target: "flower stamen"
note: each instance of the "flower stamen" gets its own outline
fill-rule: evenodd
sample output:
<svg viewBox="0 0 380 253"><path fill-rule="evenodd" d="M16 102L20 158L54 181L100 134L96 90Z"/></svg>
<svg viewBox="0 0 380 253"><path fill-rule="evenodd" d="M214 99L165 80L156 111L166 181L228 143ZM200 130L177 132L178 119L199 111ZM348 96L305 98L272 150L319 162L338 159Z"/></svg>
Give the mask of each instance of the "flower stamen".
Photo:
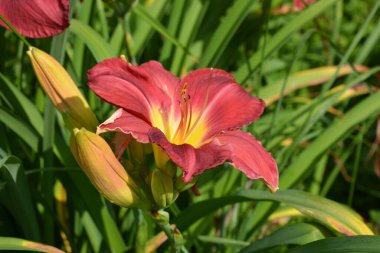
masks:
<svg viewBox="0 0 380 253"><path fill-rule="evenodd" d="M207 82L207 87L205 99L203 103L202 109L200 111L197 118L193 124L192 125L190 129L187 129L186 136L184 140L185 143L191 136L196 129L200 122L201 122L203 113L205 110L207 106L209 98L210 82L211 84L212 71L210 74L208 84ZM211 71L214 70L211 67Z"/></svg>
<svg viewBox="0 0 380 253"><path fill-rule="evenodd" d="M179 101L178 101L181 113L181 118L176 130L174 133L172 138L170 139L174 142L173 143L179 144L182 143L184 134L185 132L185 127L183 127L187 125L187 110L186 106L187 98L186 100L187 87L187 83L184 83L180 92L180 97ZM178 141L177 139L178 137Z"/></svg>
<svg viewBox="0 0 380 253"><path fill-rule="evenodd" d="M178 102L180 107L181 117L180 121L171 139L172 143L177 144L183 144L185 143L190 144L196 147L203 143L202 138L204 130L204 125L202 121L203 117L203 114L207 107L209 100L209 96L212 72L209 77L209 81L207 83L206 91L206 95L202 106L200 111L197 111L195 115L193 115L193 105L192 96L196 96L196 94L192 94L191 97L188 91L188 82L183 83L182 88L179 93L180 98Z"/></svg>

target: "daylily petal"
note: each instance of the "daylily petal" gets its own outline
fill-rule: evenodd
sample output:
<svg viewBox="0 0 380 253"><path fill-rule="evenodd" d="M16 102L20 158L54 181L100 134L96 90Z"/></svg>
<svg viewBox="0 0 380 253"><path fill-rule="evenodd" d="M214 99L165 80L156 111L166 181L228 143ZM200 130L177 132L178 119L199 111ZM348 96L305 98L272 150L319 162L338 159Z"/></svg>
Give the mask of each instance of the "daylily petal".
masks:
<svg viewBox="0 0 380 253"><path fill-rule="evenodd" d="M176 77L162 67L160 63L156 62L150 62L137 66L132 66L128 63L120 59L109 59L98 64L88 71L89 86L98 96L110 103L122 108L136 115L138 114L147 121L152 122L152 112L154 108L161 112L169 114L172 106L172 97L167 93L172 91L179 81Z"/></svg>
<svg viewBox="0 0 380 253"><path fill-rule="evenodd" d="M305 4L303 3L305 3L309 4L314 2L316 0L293 0L293 4L295 9L300 10L304 8L305 6Z"/></svg>
<svg viewBox="0 0 380 253"><path fill-rule="evenodd" d="M257 120L264 110L265 105L263 101L257 98L252 96L243 89L240 85L236 83L232 75L222 70L214 69L200 69L190 73L182 81L183 85L186 84L186 91L190 99L192 109L193 121L199 121L195 125L200 123L204 124L207 133L202 137L205 140L222 131L241 127ZM198 116L199 119L194 119Z"/></svg>
<svg viewBox="0 0 380 253"><path fill-rule="evenodd" d="M50 1L42 0L1 0L0 5L0 14L15 27L16 30L26 37L37 38L49 37L60 33L69 26L69 0L48 0ZM1 20L0 25L8 28Z"/></svg>
<svg viewBox="0 0 380 253"><path fill-rule="evenodd" d="M156 128L152 128L149 134L151 141L157 144L162 148L163 148L173 162L183 170L183 179L186 183L192 181L193 177L203 172L204 170L212 168L222 164L231 156L231 152L227 145L221 145L216 139L206 144L199 148L195 148L188 144L183 144L179 145L173 144L168 141L165 136L160 130Z"/></svg>
<svg viewBox="0 0 380 253"><path fill-rule="evenodd" d="M174 97L173 95L178 88L178 85L180 81L179 78L178 78L171 73L165 69L163 67L160 62L154 61L150 61L146 63L144 63L137 68L144 70L149 77L149 82L153 84L166 93L172 101L174 101Z"/></svg>
<svg viewBox="0 0 380 253"><path fill-rule="evenodd" d="M221 145L228 145L231 151L231 156L229 159L235 167L245 173L248 178L255 179L261 179L273 191L278 190L278 171L276 163L272 156L268 153L256 139L248 133L243 132L239 130L234 131L229 131L216 136Z"/></svg>
<svg viewBox="0 0 380 253"><path fill-rule="evenodd" d="M121 108L116 111L116 112L112 114L110 118L109 118L98 127L98 134L108 131L112 131L121 132L125 134L131 134L134 138L140 142L145 143L150 142L148 134L152 126L142 119L141 118L130 113Z"/></svg>
<svg viewBox="0 0 380 253"><path fill-rule="evenodd" d="M132 139L132 136L129 134L125 134L122 132L117 132L114 137L113 136L112 142L114 149L115 157L116 155L117 159L120 159L128 146L128 145Z"/></svg>

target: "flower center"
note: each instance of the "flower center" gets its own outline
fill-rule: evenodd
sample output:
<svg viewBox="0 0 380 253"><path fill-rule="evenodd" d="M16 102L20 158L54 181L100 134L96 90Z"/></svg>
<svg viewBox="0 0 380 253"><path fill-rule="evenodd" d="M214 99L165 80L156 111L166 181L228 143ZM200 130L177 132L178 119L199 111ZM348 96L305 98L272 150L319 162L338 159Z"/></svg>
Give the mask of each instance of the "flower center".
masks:
<svg viewBox="0 0 380 253"><path fill-rule="evenodd" d="M170 112L173 114L167 115L166 111L162 109L154 109L152 117L154 122L152 122L153 126L154 126L160 129L171 143L179 145L182 144L189 144L196 148L200 146L204 143L203 138L206 132L206 128L205 123L202 119L202 110L195 111L193 105L192 96L188 92L187 86L188 84L184 83L180 91L178 104L179 102L180 115L179 119L174 117L174 112ZM173 107L177 105L172 105Z"/></svg>
<svg viewBox="0 0 380 253"><path fill-rule="evenodd" d="M197 148L202 145L203 141L203 137L206 132L205 124L202 120L202 110L196 112L193 105L192 96L188 92L187 83L184 83L180 92L180 96L179 105L181 114L181 118L176 131L170 141L175 144L182 144L186 143L191 145Z"/></svg>

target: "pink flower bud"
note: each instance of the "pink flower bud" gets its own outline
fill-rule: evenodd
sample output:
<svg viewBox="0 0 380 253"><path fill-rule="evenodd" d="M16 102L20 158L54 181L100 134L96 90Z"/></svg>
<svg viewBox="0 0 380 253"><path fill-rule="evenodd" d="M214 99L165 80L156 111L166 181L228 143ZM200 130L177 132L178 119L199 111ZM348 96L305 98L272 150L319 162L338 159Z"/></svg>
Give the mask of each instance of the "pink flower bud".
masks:
<svg viewBox="0 0 380 253"><path fill-rule="evenodd" d="M79 130L74 128L74 135L72 136L70 146L76 160L79 165L86 174L92 183L103 196L113 203L125 207L144 207L144 202L140 197L140 192L138 187L122 166L113 153L111 149L104 139L98 135L88 131L83 128Z"/></svg>
<svg viewBox="0 0 380 253"><path fill-rule="evenodd" d="M53 103L56 108L61 112L69 128L79 128L84 127L87 129L95 131L98 122L94 114L83 96L74 82L61 64L48 54L36 48L31 47L27 53L30 58L37 77L42 87Z"/></svg>

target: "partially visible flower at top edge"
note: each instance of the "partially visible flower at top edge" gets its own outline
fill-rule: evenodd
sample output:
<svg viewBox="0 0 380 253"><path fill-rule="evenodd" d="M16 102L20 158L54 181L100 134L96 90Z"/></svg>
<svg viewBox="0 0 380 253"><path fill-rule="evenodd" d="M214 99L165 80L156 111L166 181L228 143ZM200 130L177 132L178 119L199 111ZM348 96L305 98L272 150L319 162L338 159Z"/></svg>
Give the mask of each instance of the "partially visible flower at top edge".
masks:
<svg viewBox="0 0 380 253"><path fill-rule="evenodd" d="M62 65L51 56L48 54L36 48L30 47L27 53L30 58L37 77L42 87L47 94L54 105L61 113L69 129L76 128L80 128L84 127L91 131L95 131L98 123L95 115L89 106L86 100L81 93L76 85Z"/></svg>
<svg viewBox="0 0 380 253"><path fill-rule="evenodd" d="M314 2L316 0L293 0L293 3L294 9L299 10L301 10L305 8L305 4L309 4Z"/></svg>
<svg viewBox="0 0 380 253"><path fill-rule="evenodd" d="M191 182L194 176L225 162L229 162L252 179L261 179L274 192L278 187L278 169L274 159L252 135L238 129L258 119L264 110L265 105L263 101L247 93L234 79L229 73L218 69L201 69L193 71L181 80L163 68L159 62L153 61L137 66L132 66L128 63L119 59L109 59L98 64L88 71L89 87L100 97L111 104L121 107L112 116L98 127L98 132L113 131L129 134L139 142L144 143L154 143L161 147L175 164L182 169L184 182Z"/></svg>
<svg viewBox="0 0 380 253"><path fill-rule="evenodd" d="M69 25L69 0L0 0L0 15L4 17L21 35L32 38L42 38L56 35L64 31ZM7 28L9 27L0 20L0 25L1 25Z"/></svg>

